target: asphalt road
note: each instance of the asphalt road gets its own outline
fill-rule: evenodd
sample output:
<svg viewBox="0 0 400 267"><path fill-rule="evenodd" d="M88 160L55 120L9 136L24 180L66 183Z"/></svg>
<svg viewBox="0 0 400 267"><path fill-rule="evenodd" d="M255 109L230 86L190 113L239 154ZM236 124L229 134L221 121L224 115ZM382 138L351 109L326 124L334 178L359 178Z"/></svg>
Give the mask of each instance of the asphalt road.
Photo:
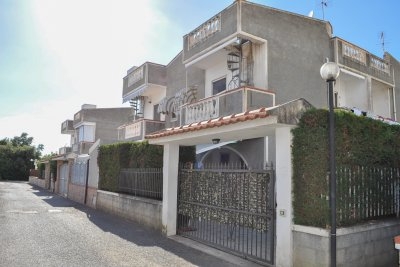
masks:
<svg viewBox="0 0 400 267"><path fill-rule="evenodd" d="M84 206L58 196L23 182L0 182L0 266L8 267L19 266L174 266L233 266L231 263L199 251L167 238L156 232L136 224Z"/></svg>

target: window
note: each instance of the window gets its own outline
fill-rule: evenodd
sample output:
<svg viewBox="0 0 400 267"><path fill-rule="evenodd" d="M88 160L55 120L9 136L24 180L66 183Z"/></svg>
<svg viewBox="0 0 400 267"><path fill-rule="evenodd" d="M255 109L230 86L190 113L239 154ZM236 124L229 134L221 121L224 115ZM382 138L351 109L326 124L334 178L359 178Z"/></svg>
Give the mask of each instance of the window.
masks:
<svg viewBox="0 0 400 267"><path fill-rule="evenodd" d="M95 137L94 134L95 126L93 125L83 125L78 128L78 142L94 142Z"/></svg>
<svg viewBox="0 0 400 267"><path fill-rule="evenodd" d="M213 95L217 94L225 90L226 90L226 77L219 79L212 82L212 85Z"/></svg>

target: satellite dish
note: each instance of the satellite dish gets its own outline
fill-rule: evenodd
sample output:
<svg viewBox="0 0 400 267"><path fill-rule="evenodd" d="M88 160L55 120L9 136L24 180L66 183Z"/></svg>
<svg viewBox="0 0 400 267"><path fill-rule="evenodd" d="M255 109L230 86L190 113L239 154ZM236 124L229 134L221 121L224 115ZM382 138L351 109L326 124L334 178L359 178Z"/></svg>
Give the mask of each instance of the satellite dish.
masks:
<svg viewBox="0 0 400 267"><path fill-rule="evenodd" d="M314 11L312 10L308 13L308 17L309 17L313 18L314 14Z"/></svg>

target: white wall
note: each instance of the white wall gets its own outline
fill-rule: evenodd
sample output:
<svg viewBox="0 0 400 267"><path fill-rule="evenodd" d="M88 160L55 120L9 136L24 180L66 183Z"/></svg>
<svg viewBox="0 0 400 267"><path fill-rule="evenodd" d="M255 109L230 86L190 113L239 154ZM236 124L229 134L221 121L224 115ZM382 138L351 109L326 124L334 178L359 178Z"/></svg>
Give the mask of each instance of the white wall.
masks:
<svg viewBox="0 0 400 267"><path fill-rule="evenodd" d="M353 76L342 71L335 85L334 91L338 93L338 106L351 108L355 107L364 111L370 110L369 95L367 84L367 80L365 77L363 78L357 76Z"/></svg>
<svg viewBox="0 0 400 267"><path fill-rule="evenodd" d="M225 59L224 61L220 61L205 70L205 97L209 97L212 96L212 82L221 78L226 77L226 86L228 86L232 76L231 77L231 72L228 70L227 65L227 60Z"/></svg>
<svg viewBox="0 0 400 267"><path fill-rule="evenodd" d="M144 110L144 118L147 119L154 119L154 105L155 105L159 104L162 99L166 96L166 89L159 86L155 86L150 89L146 90L146 96Z"/></svg>
<svg viewBox="0 0 400 267"><path fill-rule="evenodd" d="M374 114L382 116L386 118L391 118L391 105L392 107L390 90L388 86L382 83L372 80L372 106L373 112Z"/></svg>
<svg viewBox="0 0 400 267"><path fill-rule="evenodd" d="M253 44L253 56L254 62L253 73L253 77L254 87L260 88L263 89L268 89L268 75L267 71L268 69L267 48L267 44L265 43L263 44Z"/></svg>

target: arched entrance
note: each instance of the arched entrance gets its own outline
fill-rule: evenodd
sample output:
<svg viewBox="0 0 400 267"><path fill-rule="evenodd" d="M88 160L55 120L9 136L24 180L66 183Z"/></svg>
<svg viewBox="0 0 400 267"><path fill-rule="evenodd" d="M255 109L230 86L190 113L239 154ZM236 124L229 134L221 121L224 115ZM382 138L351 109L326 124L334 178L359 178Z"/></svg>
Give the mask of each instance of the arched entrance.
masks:
<svg viewBox="0 0 400 267"><path fill-rule="evenodd" d="M223 168L226 167L232 167L240 169L248 169L248 163L244 156L237 150L229 146L223 146L225 147L216 148L206 152L199 161L199 166L214 166Z"/></svg>

